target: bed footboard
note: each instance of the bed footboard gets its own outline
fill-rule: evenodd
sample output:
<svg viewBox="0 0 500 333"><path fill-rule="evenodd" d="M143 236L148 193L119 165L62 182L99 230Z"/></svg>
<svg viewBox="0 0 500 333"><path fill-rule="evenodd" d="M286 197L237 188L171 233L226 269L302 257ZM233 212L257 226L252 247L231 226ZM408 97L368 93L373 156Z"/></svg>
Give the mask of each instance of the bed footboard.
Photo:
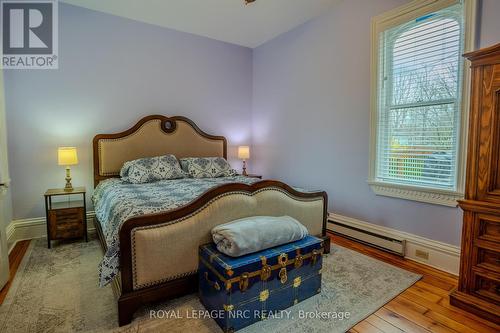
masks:
<svg viewBox="0 0 500 333"><path fill-rule="evenodd" d="M124 223L120 231L121 275L121 295L119 300L120 326L131 321L133 313L139 304L161 298L175 297L196 290L196 276L198 261L198 246L211 241L210 230L215 226L241 218L260 215L273 216L288 215L298 220L308 228L310 234L325 238L325 250L329 251L329 239L326 235L327 196L325 192L304 193L296 190L283 183L275 181L262 181L251 185L241 184L227 184L209 191L192 203L173 211L133 218Z"/></svg>

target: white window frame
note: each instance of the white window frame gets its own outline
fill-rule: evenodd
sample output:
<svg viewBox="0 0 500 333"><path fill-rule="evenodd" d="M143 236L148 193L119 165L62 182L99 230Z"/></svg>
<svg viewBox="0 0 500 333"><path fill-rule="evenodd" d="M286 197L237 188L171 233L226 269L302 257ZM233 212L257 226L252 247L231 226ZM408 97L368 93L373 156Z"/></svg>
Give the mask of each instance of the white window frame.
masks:
<svg viewBox="0 0 500 333"><path fill-rule="evenodd" d="M0 186L0 201L6 193L10 182L8 166L7 145L6 124L5 101L4 85L3 76L3 72L0 68L0 183L6 184L4 186ZM1 208L0 211L1 214Z"/></svg>
<svg viewBox="0 0 500 333"><path fill-rule="evenodd" d="M411 21L428 14L460 3L464 4L464 18L465 22L464 29L464 52L469 52L475 50L475 35L477 0L415 0L407 4L372 18L371 41L371 106L370 129L370 147L368 183L375 194L380 195L440 205L456 207L458 200L463 198L465 186L465 179L468 113L470 102L470 83L471 73L469 60L464 61L462 89L462 102L459 120L458 138L457 142L458 146L456 191L443 190L413 185L404 185L381 181L376 178L378 120L379 114L378 110L379 86L379 61L380 33L391 28Z"/></svg>

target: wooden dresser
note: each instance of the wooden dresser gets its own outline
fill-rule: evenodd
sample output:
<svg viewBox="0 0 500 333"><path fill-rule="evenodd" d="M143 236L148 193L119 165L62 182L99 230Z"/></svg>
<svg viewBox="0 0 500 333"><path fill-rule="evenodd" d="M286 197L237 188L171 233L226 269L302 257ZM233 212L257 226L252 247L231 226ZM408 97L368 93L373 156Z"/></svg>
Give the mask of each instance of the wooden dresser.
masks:
<svg viewBox="0 0 500 333"><path fill-rule="evenodd" d="M500 44L491 47L472 52L465 55L472 63L472 90L469 123L467 167L465 199L458 202L464 212L462 236L460 272L458 289L449 296L451 304L500 324Z"/></svg>

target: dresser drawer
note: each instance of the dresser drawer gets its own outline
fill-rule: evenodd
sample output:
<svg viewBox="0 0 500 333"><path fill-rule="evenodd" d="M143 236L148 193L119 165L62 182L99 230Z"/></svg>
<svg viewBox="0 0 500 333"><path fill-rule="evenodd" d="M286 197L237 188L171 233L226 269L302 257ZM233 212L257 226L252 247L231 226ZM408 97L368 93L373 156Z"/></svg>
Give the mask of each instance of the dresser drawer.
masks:
<svg viewBox="0 0 500 333"><path fill-rule="evenodd" d="M61 239L82 237L84 233L83 213L84 213L83 207L76 208L71 208L67 209L53 210L49 211L49 220L50 234L52 239Z"/></svg>
<svg viewBox="0 0 500 333"><path fill-rule="evenodd" d="M500 216L493 215L487 214L477 214L477 220L478 228L476 237L481 240L498 243L500 244Z"/></svg>
<svg viewBox="0 0 500 333"><path fill-rule="evenodd" d="M490 249L483 248L479 247L477 250L477 258L476 265L479 267L499 273L500 273L500 252Z"/></svg>
<svg viewBox="0 0 500 333"><path fill-rule="evenodd" d="M479 297L485 299L498 305L500 305L500 282L498 278L495 274L483 274L475 272L473 274L474 287L473 285L473 293Z"/></svg>

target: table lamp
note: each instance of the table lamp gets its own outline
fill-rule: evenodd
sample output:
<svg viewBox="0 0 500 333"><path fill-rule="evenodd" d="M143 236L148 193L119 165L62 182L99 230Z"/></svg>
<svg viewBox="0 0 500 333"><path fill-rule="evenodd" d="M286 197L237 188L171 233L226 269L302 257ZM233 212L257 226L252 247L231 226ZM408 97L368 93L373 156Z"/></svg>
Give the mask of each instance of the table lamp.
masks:
<svg viewBox="0 0 500 333"><path fill-rule="evenodd" d="M77 165L78 163L77 151L75 147L58 147L58 165L66 166L66 184L64 190L70 192L68 191L73 191L73 187L71 181L72 180L70 172L70 165Z"/></svg>
<svg viewBox="0 0 500 333"><path fill-rule="evenodd" d="M249 146L239 146L238 149L238 158L242 160L243 160L243 170L242 174L243 176L247 176L248 175L246 171L246 160L250 158L250 150Z"/></svg>

